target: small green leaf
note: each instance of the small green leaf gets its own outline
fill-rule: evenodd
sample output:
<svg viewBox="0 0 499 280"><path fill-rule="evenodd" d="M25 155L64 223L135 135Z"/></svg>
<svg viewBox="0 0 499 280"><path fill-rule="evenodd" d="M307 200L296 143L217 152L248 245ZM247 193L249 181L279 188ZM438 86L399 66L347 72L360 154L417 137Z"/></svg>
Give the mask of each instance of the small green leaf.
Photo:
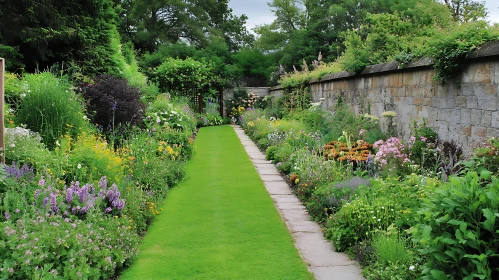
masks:
<svg viewBox="0 0 499 280"><path fill-rule="evenodd" d="M491 212L493 211L487 208L482 210L486 219L483 223L484 228L491 232L495 231L494 230L495 220L496 216L494 215L497 213Z"/></svg>
<svg viewBox="0 0 499 280"><path fill-rule="evenodd" d="M443 280L447 279L447 277L446 273L440 270L431 270L430 272L433 278L437 280Z"/></svg>
<svg viewBox="0 0 499 280"><path fill-rule="evenodd" d="M485 180L489 180L491 178L492 172L491 172L487 170L482 170L480 173L480 177Z"/></svg>
<svg viewBox="0 0 499 280"><path fill-rule="evenodd" d="M423 229L422 234L423 239L430 239L431 235L432 227L428 225L425 225Z"/></svg>

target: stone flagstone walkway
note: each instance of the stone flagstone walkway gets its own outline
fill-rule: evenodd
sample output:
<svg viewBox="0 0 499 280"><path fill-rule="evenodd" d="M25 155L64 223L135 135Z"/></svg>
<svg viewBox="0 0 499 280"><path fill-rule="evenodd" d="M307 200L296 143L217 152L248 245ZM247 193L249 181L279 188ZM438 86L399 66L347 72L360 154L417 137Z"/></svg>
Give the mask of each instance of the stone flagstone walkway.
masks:
<svg viewBox="0 0 499 280"><path fill-rule="evenodd" d="M311 219L305 208L298 198L293 194L291 189L275 167L271 162L265 159L265 156L239 126L233 125L235 131L253 163L284 222L287 226L293 237L296 245L302 257L317 280L351 280L364 279L362 275L361 270L357 262L349 259L347 255L343 253L335 252L333 245L324 238L320 226Z"/></svg>

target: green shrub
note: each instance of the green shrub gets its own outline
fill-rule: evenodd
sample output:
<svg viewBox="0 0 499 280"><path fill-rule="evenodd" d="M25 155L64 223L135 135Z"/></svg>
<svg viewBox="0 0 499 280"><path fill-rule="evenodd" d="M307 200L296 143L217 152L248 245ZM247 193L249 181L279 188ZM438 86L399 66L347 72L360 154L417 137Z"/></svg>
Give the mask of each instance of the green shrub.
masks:
<svg viewBox="0 0 499 280"><path fill-rule="evenodd" d="M499 240L497 233L499 229L499 179L490 176L490 172L482 171L480 175L475 172L468 172L462 177L450 177L448 182L425 200L423 205L418 212L421 224L413 236L418 240L423 252L428 258L424 271L425 277L437 279L497 279L499 275L499 257L498 252ZM482 180L492 180L487 186L482 186Z"/></svg>
<svg viewBox="0 0 499 280"><path fill-rule="evenodd" d="M220 77L216 73L213 63L209 62L195 60L191 58L187 58L184 60L169 57L161 65L156 68L152 74L153 81L157 82L161 91L163 92L167 92L175 96L189 96L193 93L209 93L215 84L222 82Z"/></svg>
<svg viewBox="0 0 499 280"><path fill-rule="evenodd" d="M62 135L69 134L75 137L79 132L88 127L88 123L83 112L83 107L81 98L73 92L72 87L68 81L63 77L59 78L48 72L37 74L30 74L25 76L23 80L28 86L26 96L22 101L16 113L16 123L25 124L29 129L40 133L44 143L51 149L55 148L55 143Z"/></svg>
<svg viewBox="0 0 499 280"><path fill-rule="evenodd" d="M5 128L5 140L6 146L5 155L5 159L7 163L15 162L19 164L27 164L32 166L41 167L49 163L51 158L51 153L42 142L40 135L27 129L19 127L14 128Z"/></svg>
<svg viewBox="0 0 499 280"><path fill-rule="evenodd" d="M431 43L429 53L435 60L434 66L435 72L435 79L442 83L450 80L463 69L465 63L465 59L468 53L486 42L499 39L499 33L498 29L489 25L483 21L465 23L453 26L452 30L443 30Z"/></svg>
<svg viewBox="0 0 499 280"><path fill-rule="evenodd" d="M163 128L170 127L177 130L186 132L184 134L191 134L195 129L197 122L197 120L193 114L184 103L174 101L161 94L147 109L144 120L146 126L150 129L154 128L158 131Z"/></svg>
<svg viewBox="0 0 499 280"><path fill-rule="evenodd" d="M407 245L407 241L397 234L392 234L380 233L375 235L372 241L372 246L374 247L376 258L377 256L377 262L388 264L392 263L405 264L409 263L412 259L410 254L406 247Z"/></svg>
<svg viewBox="0 0 499 280"><path fill-rule="evenodd" d="M333 241L337 251L344 251L349 248L354 246L358 242L371 239L376 231L386 231L390 225L394 223L398 215L394 202L387 199L378 199L371 202L365 198L358 198L349 203L345 204L337 213L333 215L328 223L328 228L326 236Z"/></svg>

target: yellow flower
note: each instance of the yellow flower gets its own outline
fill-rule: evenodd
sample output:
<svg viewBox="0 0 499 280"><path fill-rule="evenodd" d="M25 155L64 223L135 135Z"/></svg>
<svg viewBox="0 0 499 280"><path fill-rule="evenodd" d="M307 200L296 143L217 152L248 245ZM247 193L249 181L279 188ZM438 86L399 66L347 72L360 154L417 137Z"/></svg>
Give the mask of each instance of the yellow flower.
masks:
<svg viewBox="0 0 499 280"><path fill-rule="evenodd" d="M169 146L167 146L166 149L169 154L174 154L174 150Z"/></svg>
<svg viewBox="0 0 499 280"><path fill-rule="evenodd" d="M395 111L386 111L382 113L382 116L385 117L396 117L397 115Z"/></svg>
<svg viewBox="0 0 499 280"><path fill-rule="evenodd" d="M299 177L298 179L297 177L294 182L296 184L300 181Z"/></svg>

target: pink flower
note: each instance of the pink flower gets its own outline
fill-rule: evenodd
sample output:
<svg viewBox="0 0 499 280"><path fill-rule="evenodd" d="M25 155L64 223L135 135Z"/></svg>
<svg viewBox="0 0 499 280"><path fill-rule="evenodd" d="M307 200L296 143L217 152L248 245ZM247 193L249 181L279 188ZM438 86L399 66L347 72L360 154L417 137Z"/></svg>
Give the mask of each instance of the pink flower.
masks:
<svg viewBox="0 0 499 280"><path fill-rule="evenodd" d="M416 140L417 139L413 136L412 137L411 135L410 140L413 144Z"/></svg>
<svg viewBox="0 0 499 280"><path fill-rule="evenodd" d="M363 129L362 129L359 131L359 135L361 136L367 131Z"/></svg>
<svg viewBox="0 0 499 280"><path fill-rule="evenodd" d="M420 137L420 138L422 142L426 142L427 140L427 138L423 136Z"/></svg>

